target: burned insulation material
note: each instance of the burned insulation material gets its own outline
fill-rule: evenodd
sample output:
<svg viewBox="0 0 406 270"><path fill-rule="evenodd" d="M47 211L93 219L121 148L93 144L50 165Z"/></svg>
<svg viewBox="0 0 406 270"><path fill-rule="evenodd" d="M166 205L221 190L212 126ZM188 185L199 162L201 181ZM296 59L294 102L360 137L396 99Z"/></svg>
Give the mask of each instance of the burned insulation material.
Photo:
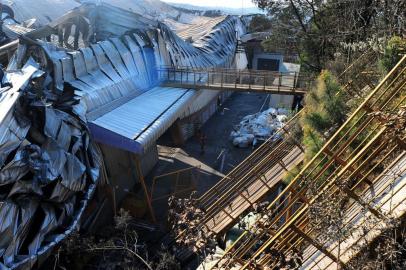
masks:
<svg viewBox="0 0 406 270"><path fill-rule="evenodd" d="M50 75L52 68L48 64L46 52L36 54L42 57L30 57L30 51L41 51L41 45L21 45L16 56L2 77L2 87L0 91L0 253L0 269L29 269L43 262L55 246L77 228L82 214L95 189L99 176L101 157L97 148L91 143L88 130L82 116L75 113L72 108L77 102L74 92L69 86L65 86L62 91L56 89Z"/></svg>

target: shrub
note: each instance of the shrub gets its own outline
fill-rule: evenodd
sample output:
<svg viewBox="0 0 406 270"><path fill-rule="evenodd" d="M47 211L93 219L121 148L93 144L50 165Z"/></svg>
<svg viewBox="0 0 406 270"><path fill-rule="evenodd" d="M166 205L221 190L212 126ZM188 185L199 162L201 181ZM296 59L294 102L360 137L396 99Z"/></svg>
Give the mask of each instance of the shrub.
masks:
<svg viewBox="0 0 406 270"><path fill-rule="evenodd" d="M393 36L388 42L384 50L384 53L382 58L380 61L379 65L382 72L384 74L388 73L398 62L401 58L402 54L406 54L406 40L400 37L396 36Z"/></svg>

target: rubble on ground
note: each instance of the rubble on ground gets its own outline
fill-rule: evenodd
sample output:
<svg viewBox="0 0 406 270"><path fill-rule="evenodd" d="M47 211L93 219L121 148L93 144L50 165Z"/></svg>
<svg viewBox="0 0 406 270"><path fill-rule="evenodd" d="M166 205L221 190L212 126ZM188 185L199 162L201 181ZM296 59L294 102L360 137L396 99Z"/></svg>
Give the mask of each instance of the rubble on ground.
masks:
<svg viewBox="0 0 406 270"><path fill-rule="evenodd" d="M173 235L177 236L176 243L179 248L187 248L199 255L205 256L208 254L213 254L216 248L216 244L213 235L202 230L201 223L205 213L198 207L198 203L195 197L195 192L193 192L189 198L180 199L172 196L168 199L168 222Z"/></svg>
<svg viewBox="0 0 406 270"><path fill-rule="evenodd" d="M251 115L245 116L239 124L235 126L234 131L232 131L230 135L230 139L234 146L241 148L246 148L250 146L254 146L261 142L265 141L269 138L279 129L287 122L289 113L288 109L281 108L277 109L273 108L269 108L268 110Z"/></svg>

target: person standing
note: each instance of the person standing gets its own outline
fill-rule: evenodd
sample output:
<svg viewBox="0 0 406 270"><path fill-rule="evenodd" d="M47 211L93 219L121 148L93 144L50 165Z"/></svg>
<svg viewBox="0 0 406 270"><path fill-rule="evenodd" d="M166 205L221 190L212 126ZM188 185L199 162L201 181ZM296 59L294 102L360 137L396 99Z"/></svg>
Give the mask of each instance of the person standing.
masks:
<svg viewBox="0 0 406 270"><path fill-rule="evenodd" d="M200 129L198 132L200 148L201 150L201 154L202 156L205 152L205 149L207 137Z"/></svg>

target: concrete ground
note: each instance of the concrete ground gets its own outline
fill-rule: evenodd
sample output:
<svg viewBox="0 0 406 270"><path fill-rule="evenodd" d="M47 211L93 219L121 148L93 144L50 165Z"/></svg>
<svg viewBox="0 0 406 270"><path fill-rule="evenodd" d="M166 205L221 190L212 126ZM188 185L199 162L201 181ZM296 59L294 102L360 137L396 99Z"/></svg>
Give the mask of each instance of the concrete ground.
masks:
<svg viewBox="0 0 406 270"><path fill-rule="evenodd" d="M268 109L268 103L264 105L266 94L256 93L235 93L222 105L221 109L212 116L202 128L202 132L207 136L207 140L204 153L201 153L201 147L198 139L194 137L190 139L181 147L175 147L168 143L168 138L164 136L158 141L159 161L150 174L146 178L150 188L151 188L154 177L193 167L200 167L197 169L184 171L178 175L174 174L157 179L154 187L153 196L153 205L157 219L163 223L166 221L166 213L167 195L175 191L176 181L178 184L178 191L187 188L185 192L178 193L176 197L188 197L192 189L196 190L199 196L216 184L219 180L247 157L252 152L252 148L242 149L234 147L230 141L229 136L234 126L238 124L244 116L259 112L261 108Z"/></svg>

